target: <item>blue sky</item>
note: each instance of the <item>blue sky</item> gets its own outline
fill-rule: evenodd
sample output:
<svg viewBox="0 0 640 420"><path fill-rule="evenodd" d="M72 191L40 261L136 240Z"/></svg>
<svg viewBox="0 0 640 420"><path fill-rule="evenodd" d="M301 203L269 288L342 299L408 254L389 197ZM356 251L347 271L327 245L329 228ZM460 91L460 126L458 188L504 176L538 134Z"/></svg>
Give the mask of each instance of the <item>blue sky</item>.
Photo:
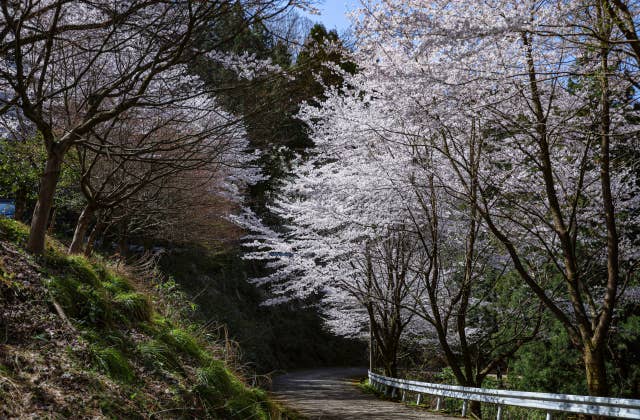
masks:
<svg viewBox="0 0 640 420"><path fill-rule="evenodd" d="M346 12L357 8L360 4L359 0L320 0L316 6L322 14L319 16L310 16L308 17L314 21L320 21L329 29L337 29L339 33L347 29L349 25L349 21L345 15Z"/></svg>

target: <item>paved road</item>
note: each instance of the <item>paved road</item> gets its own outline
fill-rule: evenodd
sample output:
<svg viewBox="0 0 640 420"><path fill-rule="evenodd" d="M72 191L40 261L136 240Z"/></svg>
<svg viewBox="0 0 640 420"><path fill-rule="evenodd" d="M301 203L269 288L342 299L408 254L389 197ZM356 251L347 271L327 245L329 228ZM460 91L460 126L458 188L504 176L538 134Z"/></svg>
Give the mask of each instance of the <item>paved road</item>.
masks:
<svg viewBox="0 0 640 420"><path fill-rule="evenodd" d="M344 420L361 419L389 420L398 419L424 419L443 420L456 418L434 414L421 409L408 407L402 404L380 400L372 395L364 393L354 385L352 379L366 376L366 369L358 368L334 368L328 369L301 371L280 376L274 379L272 391L276 400L296 410L301 414L311 419L331 420L336 419Z"/></svg>

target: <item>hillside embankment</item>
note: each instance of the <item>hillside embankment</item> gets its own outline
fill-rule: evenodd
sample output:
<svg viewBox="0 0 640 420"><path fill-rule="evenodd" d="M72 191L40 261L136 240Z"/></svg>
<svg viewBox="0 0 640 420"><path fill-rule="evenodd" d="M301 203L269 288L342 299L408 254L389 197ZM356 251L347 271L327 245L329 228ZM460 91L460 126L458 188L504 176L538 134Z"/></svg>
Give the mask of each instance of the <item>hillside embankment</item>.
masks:
<svg viewBox="0 0 640 420"><path fill-rule="evenodd" d="M153 278L153 272L140 273L124 265L101 259L67 255L62 244L48 237L45 255L35 257L23 250L29 228L15 221L0 218L0 418L161 418L284 419L287 415L263 391L247 385L239 369L235 368L218 337L201 324L185 317L181 307L191 305L182 295Z"/></svg>

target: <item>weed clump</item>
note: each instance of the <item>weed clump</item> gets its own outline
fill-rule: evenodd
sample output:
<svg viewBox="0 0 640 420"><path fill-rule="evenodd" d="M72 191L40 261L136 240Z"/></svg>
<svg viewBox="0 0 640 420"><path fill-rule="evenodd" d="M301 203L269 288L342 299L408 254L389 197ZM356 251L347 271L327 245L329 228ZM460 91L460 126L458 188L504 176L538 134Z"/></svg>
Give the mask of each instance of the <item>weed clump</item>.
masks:
<svg viewBox="0 0 640 420"><path fill-rule="evenodd" d="M109 325L113 318L112 306L108 295L103 288L95 288L78 280L72 276L63 276L51 277L47 284L50 291L55 300L60 303L68 316L80 323L86 325L95 325L103 327Z"/></svg>
<svg viewBox="0 0 640 420"><path fill-rule="evenodd" d="M184 330L179 328L175 328L161 335L161 339L175 350L179 352L190 356L197 360L205 360L205 353L196 340L191 334Z"/></svg>
<svg viewBox="0 0 640 420"><path fill-rule="evenodd" d="M101 281L101 286L108 290L113 294L120 293L131 292L135 290L127 280L108 271L98 270L95 271L99 274Z"/></svg>
<svg viewBox="0 0 640 420"><path fill-rule="evenodd" d="M96 288L100 288L101 284L98 275L89 261L84 257L75 255L73 256L67 256L64 260L67 266L68 275L75 277L78 281Z"/></svg>
<svg viewBox="0 0 640 420"><path fill-rule="evenodd" d="M151 320L153 313L153 309L147 296L141 293L135 292L122 292L120 293L116 293L112 299L119 316L126 322L147 322Z"/></svg>
<svg viewBox="0 0 640 420"><path fill-rule="evenodd" d="M26 244L29 234L29 228L25 225L21 223L11 219L0 217L0 238L17 244L22 245Z"/></svg>
<svg viewBox="0 0 640 420"><path fill-rule="evenodd" d="M132 367L128 360L124 357L120 351L112 347L101 348L97 347L93 347L91 352L95 363L99 368L103 372L112 378L116 380L128 383L132 382L135 377Z"/></svg>
<svg viewBox="0 0 640 420"><path fill-rule="evenodd" d="M237 419L253 418L258 419L270 419L270 412L275 409L270 404L264 391L245 387L243 383L239 381L235 375L227 369L221 361L213 361L205 368L199 369L197 373L198 384L194 387L194 391L209 410L215 407L224 407L225 417Z"/></svg>
<svg viewBox="0 0 640 420"><path fill-rule="evenodd" d="M138 344L137 351L140 355L146 366L157 369L174 372L178 371L182 371L182 366L174 351L164 343L156 339L153 339L148 341Z"/></svg>

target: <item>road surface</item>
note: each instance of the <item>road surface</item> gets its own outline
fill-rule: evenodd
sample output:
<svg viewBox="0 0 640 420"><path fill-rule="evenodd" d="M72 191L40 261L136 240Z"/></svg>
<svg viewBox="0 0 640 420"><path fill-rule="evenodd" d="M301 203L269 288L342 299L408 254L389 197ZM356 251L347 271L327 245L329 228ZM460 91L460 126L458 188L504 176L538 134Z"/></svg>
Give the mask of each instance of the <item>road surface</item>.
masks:
<svg viewBox="0 0 640 420"><path fill-rule="evenodd" d="M325 369L301 371L280 376L274 379L272 390L275 399L310 419L330 420L335 419L345 420L360 419L390 420L397 419L424 419L443 420L456 418L431 413L423 409L408 407L403 404L380 400L373 395L362 392L353 382L353 378L360 378L365 377L367 373L366 369L358 368L333 368Z"/></svg>

